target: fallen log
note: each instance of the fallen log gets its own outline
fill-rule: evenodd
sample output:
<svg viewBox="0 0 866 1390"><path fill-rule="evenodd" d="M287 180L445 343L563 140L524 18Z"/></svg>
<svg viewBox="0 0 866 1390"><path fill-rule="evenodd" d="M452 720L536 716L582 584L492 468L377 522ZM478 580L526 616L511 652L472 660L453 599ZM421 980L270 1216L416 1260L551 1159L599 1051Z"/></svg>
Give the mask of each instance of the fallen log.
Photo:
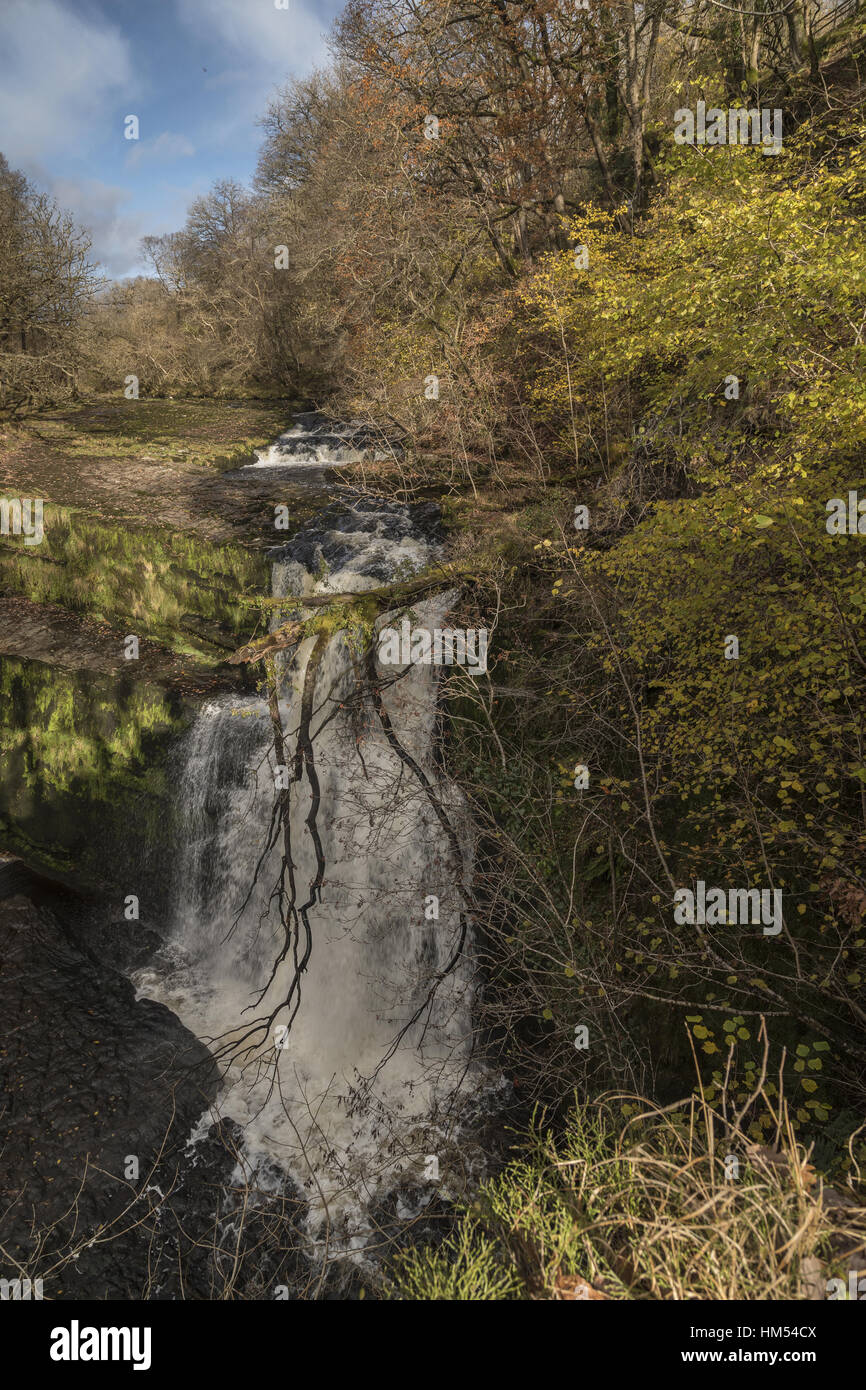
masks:
<svg viewBox="0 0 866 1390"><path fill-rule="evenodd" d="M228 659L228 664L245 664L261 661L278 651L287 649L297 645L302 639L306 623L299 621L285 625L264 637L247 644L234 652Z"/></svg>
<svg viewBox="0 0 866 1390"><path fill-rule="evenodd" d="M378 613L405 606L411 600L447 587L455 581L476 578L479 570L466 565L441 567L432 572L362 592L323 593L255 600L263 608L278 608L298 611L304 609L355 610L360 624L371 627ZM247 644L236 651L228 658L228 664L249 664L263 660L277 652L294 648L307 636L322 630L323 615L317 612L307 619L295 618L262 637ZM334 630L348 625L348 613L346 620L335 624Z"/></svg>
<svg viewBox="0 0 866 1390"><path fill-rule="evenodd" d="M472 565L465 563L438 567L408 579L364 591L317 593L302 595L289 595L279 598L247 598L242 601L262 608L295 608L332 606L343 606L364 600L372 599L378 602L392 597L409 597L443 587L456 580L466 581L477 578L483 567L478 564Z"/></svg>

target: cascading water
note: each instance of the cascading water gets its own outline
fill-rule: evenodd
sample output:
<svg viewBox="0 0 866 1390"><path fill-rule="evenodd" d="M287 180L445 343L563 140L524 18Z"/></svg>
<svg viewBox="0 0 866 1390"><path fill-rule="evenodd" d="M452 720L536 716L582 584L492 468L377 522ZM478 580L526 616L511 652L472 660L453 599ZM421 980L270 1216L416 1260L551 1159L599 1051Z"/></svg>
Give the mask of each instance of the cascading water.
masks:
<svg viewBox="0 0 866 1390"><path fill-rule="evenodd" d="M326 1221L331 1248L364 1248L370 1206L401 1184L421 1184L431 1155L448 1168L447 1153L457 1131L460 1102L472 1091L470 944L464 898L470 870L471 838L460 795L442 774L435 760L436 672L431 666L389 667L375 674L380 706L364 689L350 641L337 632L318 655L310 733L312 772L290 787L291 858L298 907L309 899L310 960L300 979L299 1004L288 1035L281 1031L290 1014L273 1012L289 996L296 971L275 896L285 845L274 818L276 758L271 714L265 699L227 697L204 707L179 749L178 797L187 830L175 874L174 917L168 946L137 980L139 992L161 1000L228 1062L218 1111L243 1127L245 1177L281 1170L291 1176L309 1201L308 1231L314 1238ZM437 553L428 522L403 506L355 497L330 507L282 551L273 568L274 596L362 590L426 567ZM282 666L279 708L289 769L293 766L311 638ZM453 595L442 595L414 606L414 626L440 626Z"/></svg>
<svg viewBox="0 0 866 1390"><path fill-rule="evenodd" d="M295 464L312 463L323 465L335 465L360 462L366 458L377 461L386 459L399 450L399 445L385 438L381 431L363 421L337 422L317 412L296 416L297 423L266 450L256 451L256 462L253 467L282 467Z"/></svg>

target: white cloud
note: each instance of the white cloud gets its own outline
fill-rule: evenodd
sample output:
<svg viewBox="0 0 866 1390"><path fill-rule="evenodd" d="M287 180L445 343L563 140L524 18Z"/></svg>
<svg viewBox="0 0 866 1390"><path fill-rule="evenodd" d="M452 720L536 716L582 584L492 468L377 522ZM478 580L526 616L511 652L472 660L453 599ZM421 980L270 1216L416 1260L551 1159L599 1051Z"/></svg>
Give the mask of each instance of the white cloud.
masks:
<svg viewBox="0 0 866 1390"><path fill-rule="evenodd" d="M70 12L70 7L59 0L3 0L0 11L0 146L12 164L32 162L59 151L83 153L94 139L103 139L113 105L123 92L132 95L134 86L129 46L123 36L103 19L93 20Z"/></svg>
<svg viewBox="0 0 866 1390"><path fill-rule="evenodd" d="M200 35L214 36L226 42L234 53L255 59L259 69L259 84L285 80L292 73L299 74L325 61L327 54L324 32L328 23L313 11L308 0L289 0L289 9L277 9L272 0L209 0L206 6L200 0L178 0L179 17Z"/></svg>
<svg viewBox="0 0 866 1390"><path fill-rule="evenodd" d="M207 132L200 131L203 144L207 133L210 144L227 148L246 144L250 132L266 108L270 94L293 76L301 76L328 62L327 33L331 16L339 7L336 0L289 0L288 10L277 10L272 0L209 0L205 8L200 0L177 0L178 19L217 49L217 62L208 59L207 87L227 86L232 93L221 117L210 123ZM231 59L222 69L217 65L222 56ZM325 13L316 13L317 4Z"/></svg>
<svg viewBox="0 0 866 1390"><path fill-rule="evenodd" d="M126 189L91 178L75 179L61 177L53 178L46 171L41 171L39 183L46 187L62 209L71 213L76 223L91 233L93 240L91 256L111 275L121 277L134 273L141 263L139 245L141 237L152 228L138 212L125 209L132 196Z"/></svg>
<svg viewBox="0 0 866 1390"><path fill-rule="evenodd" d="M143 140L135 142L126 159L126 167L136 168L143 164L160 164L175 161L181 158L190 157L195 154L195 147L186 136L165 131L153 140Z"/></svg>

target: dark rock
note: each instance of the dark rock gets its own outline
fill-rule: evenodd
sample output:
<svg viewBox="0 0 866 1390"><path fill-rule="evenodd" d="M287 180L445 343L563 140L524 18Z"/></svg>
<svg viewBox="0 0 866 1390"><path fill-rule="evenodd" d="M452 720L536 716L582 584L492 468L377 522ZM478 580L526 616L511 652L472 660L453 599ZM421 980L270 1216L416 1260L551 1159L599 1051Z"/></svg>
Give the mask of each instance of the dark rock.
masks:
<svg viewBox="0 0 866 1390"><path fill-rule="evenodd" d="M122 1214L186 1142L192 1127L217 1092L218 1072L209 1052L164 1005L136 999L130 982L94 955L84 956L52 911L18 895L0 904L0 1060L5 1098L0 1131L3 1165L0 1181L0 1243L35 1277L53 1267L57 1257L85 1251L87 1240L98 1236L103 1266L112 1243L108 1236L128 1224ZM130 1155L138 1160L139 1178L126 1177ZM59 1275L45 1296L60 1296L64 1275ZM127 1277L122 1271L106 1278L115 1287Z"/></svg>

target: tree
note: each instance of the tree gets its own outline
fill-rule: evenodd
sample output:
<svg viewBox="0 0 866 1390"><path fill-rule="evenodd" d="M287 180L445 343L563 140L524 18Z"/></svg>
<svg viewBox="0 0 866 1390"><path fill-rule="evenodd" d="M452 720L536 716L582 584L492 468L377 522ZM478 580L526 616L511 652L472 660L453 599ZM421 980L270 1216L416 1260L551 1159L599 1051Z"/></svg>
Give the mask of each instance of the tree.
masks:
<svg viewBox="0 0 866 1390"><path fill-rule="evenodd" d="M13 171L0 153L0 409L12 414L50 402L74 390L78 357L74 335L98 287L97 275L89 259L90 238L45 195L34 190L21 173Z"/></svg>

